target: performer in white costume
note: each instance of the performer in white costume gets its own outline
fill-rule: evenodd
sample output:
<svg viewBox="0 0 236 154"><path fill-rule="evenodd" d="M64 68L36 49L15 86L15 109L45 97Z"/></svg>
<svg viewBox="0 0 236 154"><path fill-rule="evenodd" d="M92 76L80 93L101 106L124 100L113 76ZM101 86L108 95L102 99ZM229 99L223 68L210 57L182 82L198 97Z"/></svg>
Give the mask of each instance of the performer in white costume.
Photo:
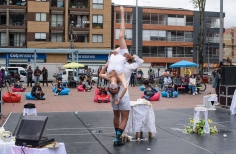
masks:
<svg viewBox="0 0 236 154"><path fill-rule="evenodd" d="M118 67L118 64L114 65L112 63L111 67L109 62L113 60L111 58L102 70L101 73L103 75L107 68L107 70L113 70L117 71L117 73L121 72L124 74L125 84L110 84L109 89L110 87L110 91L119 92L113 98L112 96L112 104L111 102L113 109L114 117L113 121L115 130L116 132L116 136L114 140L114 146L121 146L125 144L120 139L120 138L126 126L128 120L129 114L130 108L131 110L130 104L130 100L128 91L127 89L125 93L123 93L126 88L126 87L122 85L128 85L130 80L130 77L132 73L135 69L139 68L144 61L137 56L136 55L132 56L128 54L128 52L126 44L124 38L124 30L125 32L124 25L124 8L120 6L121 12L121 28L120 39L120 48L118 48L112 52L111 57L113 53L115 58L118 54L120 56L124 55L129 60L124 62L121 68L120 64ZM120 99L120 100L119 104L115 103L114 102L113 100L118 100L116 99ZM132 60L135 60L135 63L132 63ZM119 60L121 59L123 58L119 58Z"/></svg>

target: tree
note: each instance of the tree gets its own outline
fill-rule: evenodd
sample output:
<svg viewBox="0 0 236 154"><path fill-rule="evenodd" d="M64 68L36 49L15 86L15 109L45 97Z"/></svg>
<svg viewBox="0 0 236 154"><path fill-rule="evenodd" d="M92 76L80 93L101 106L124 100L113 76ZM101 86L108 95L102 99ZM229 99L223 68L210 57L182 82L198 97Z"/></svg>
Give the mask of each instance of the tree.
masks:
<svg viewBox="0 0 236 154"><path fill-rule="evenodd" d="M198 43L197 47L198 53L199 54L198 57L199 57L197 62L199 65L199 73L201 76L202 78L203 70L203 54L204 38L204 18L205 8L206 0L191 0L191 1L193 4L195 9L198 8L199 10L200 26L200 30L198 36Z"/></svg>

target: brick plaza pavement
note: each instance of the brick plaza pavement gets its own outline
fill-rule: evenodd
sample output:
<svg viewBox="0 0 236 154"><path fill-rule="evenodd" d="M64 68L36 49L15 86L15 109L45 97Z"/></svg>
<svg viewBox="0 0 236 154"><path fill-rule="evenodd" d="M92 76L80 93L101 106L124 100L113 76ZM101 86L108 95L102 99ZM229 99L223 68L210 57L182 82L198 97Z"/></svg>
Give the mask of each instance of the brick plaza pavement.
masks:
<svg viewBox="0 0 236 154"><path fill-rule="evenodd" d="M46 100L26 100L25 96L26 92L20 93L21 97L21 103L14 103L14 107L11 103L5 103L2 107L2 114L7 115L11 112L15 112L22 113L24 104L29 103L34 103L36 106L38 112L72 112L77 111L81 112L98 111L111 111L112 109L110 103L97 103L93 102L94 92L96 88L95 84L90 92L78 92L76 88L71 88L71 92L70 95L60 96L54 96L54 93L52 91L52 84L47 87L42 87L46 94L45 96ZM161 97L160 101L152 102L154 110L165 109L189 108L194 108L195 106L203 103L203 96L210 92L214 94L214 89L207 83L207 90L199 94L194 96L190 94L180 94L178 98L163 98ZM141 97L140 96L144 92L140 91L139 87L129 87L129 90L131 101L134 101ZM3 94L7 92L7 88L3 88L2 93ZM31 88L27 88L27 92L31 91ZM11 91L11 88L8 89Z"/></svg>

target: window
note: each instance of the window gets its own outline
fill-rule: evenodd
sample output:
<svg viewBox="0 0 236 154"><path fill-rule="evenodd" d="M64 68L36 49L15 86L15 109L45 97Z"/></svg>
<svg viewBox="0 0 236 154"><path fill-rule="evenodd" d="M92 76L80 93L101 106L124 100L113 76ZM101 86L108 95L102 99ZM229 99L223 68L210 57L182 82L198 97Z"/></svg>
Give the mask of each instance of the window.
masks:
<svg viewBox="0 0 236 154"><path fill-rule="evenodd" d="M62 27L63 25L63 15L59 15L53 14L51 16L51 27Z"/></svg>
<svg viewBox="0 0 236 154"><path fill-rule="evenodd" d="M96 28L101 29L103 28L103 15L93 15L93 21L92 28Z"/></svg>
<svg viewBox="0 0 236 154"><path fill-rule="evenodd" d="M103 9L103 0L93 0L93 9Z"/></svg>
<svg viewBox="0 0 236 154"><path fill-rule="evenodd" d="M35 33L35 41L46 41L46 33Z"/></svg>
<svg viewBox="0 0 236 154"><path fill-rule="evenodd" d="M166 31L156 30L143 30L143 40L146 41L151 41L149 40L156 41L166 41Z"/></svg>
<svg viewBox="0 0 236 154"><path fill-rule="evenodd" d="M45 0L35 0L38 1L47 1Z"/></svg>
<svg viewBox="0 0 236 154"><path fill-rule="evenodd" d="M125 39L128 40L132 40L132 29L125 29ZM116 34L115 38L118 39L119 39L119 37L120 29L116 29Z"/></svg>
<svg viewBox="0 0 236 154"><path fill-rule="evenodd" d="M36 13L36 21L46 21L46 13Z"/></svg>
<svg viewBox="0 0 236 154"><path fill-rule="evenodd" d="M63 34L61 33L55 33L51 34L51 42L62 42Z"/></svg>
<svg viewBox="0 0 236 154"><path fill-rule="evenodd" d="M96 34L92 35L92 42L95 43L102 43L103 41L103 35L99 34Z"/></svg>

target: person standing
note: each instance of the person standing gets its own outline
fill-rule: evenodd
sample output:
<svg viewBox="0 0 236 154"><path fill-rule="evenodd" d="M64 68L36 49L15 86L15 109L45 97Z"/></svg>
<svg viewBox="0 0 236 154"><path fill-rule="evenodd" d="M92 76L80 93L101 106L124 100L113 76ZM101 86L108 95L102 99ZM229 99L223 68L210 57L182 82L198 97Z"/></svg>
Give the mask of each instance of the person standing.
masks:
<svg viewBox="0 0 236 154"><path fill-rule="evenodd" d="M43 81L43 85L44 87L44 82L46 82L47 87L48 85L48 70L44 67L43 66L42 73Z"/></svg>
<svg viewBox="0 0 236 154"><path fill-rule="evenodd" d="M29 68L27 70L27 87L29 87L29 83L31 88L32 86L32 79L33 69L32 71L31 66L29 66Z"/></svg>
<svg viewBox="0 0 236 154"><path fill-rule="evenodd" d="M91 81L92 78L91 75L92 77L91 68L89 68L86 73L87 79L87 81L90 87L91 86L92 88L92 84Z"/></svg>
<svg viewBox="0 0 236 154"><path fill-rule="evenodd" d="M132 86L135 87L135 72L132 72L130 79L131 80L130 82L131 88ZM131 63L132 63L132 62L131 61Z"/></svg>
<svg viewBox="0 0 236 154"><path fill-rule="evenodd" d="M98 77L97 85L97 89L99 87L102 81L102 78L99 77L99 73L101 72L102 68L102 66L99 66L97 73Z"/></svg>
<svg viewBox="0 0 236 154"><path fill-rule="evenodd" d="M9 86L11 85L10 78L10 73L7 67L5 69L5 73L4 71L5 75L4 73L5 81L5 87L7 82L8 82Z"/></svg>
<svg viewBox="0 0 236 154"><path fill-rule="evenodd" d="M62 72L61 67L58 67L58 72L57 73L58 79L56 80L60 81L58 80L62 81Z"/></svg>
<svg viewBox="0 0 236 154"><path fill-rule="evenodd" d="M150 84L153 84L154 83L155 73L153 69L152 70L152 66L150 66L150 69L148 71L148 76Z"/></svg>
<svg viewBox="0 0 236 154"><path fill-rule="evenodd" d="M40 76L42 73L38 66L37 66L35 70L34 71L34 80L35 86L38 81L39 83Z"/></svg>
<svg viewBox="0 0 236 154"><path fill-rule="evenodd" d="M213 84L212 83L212 88L216 89L215 90L216 95L217 93L217 99L219 103L219 89L221 77L220 70L220 68L217 68L213 73L214 77ZM216 105L220 105L218 102Z"/></svg>

